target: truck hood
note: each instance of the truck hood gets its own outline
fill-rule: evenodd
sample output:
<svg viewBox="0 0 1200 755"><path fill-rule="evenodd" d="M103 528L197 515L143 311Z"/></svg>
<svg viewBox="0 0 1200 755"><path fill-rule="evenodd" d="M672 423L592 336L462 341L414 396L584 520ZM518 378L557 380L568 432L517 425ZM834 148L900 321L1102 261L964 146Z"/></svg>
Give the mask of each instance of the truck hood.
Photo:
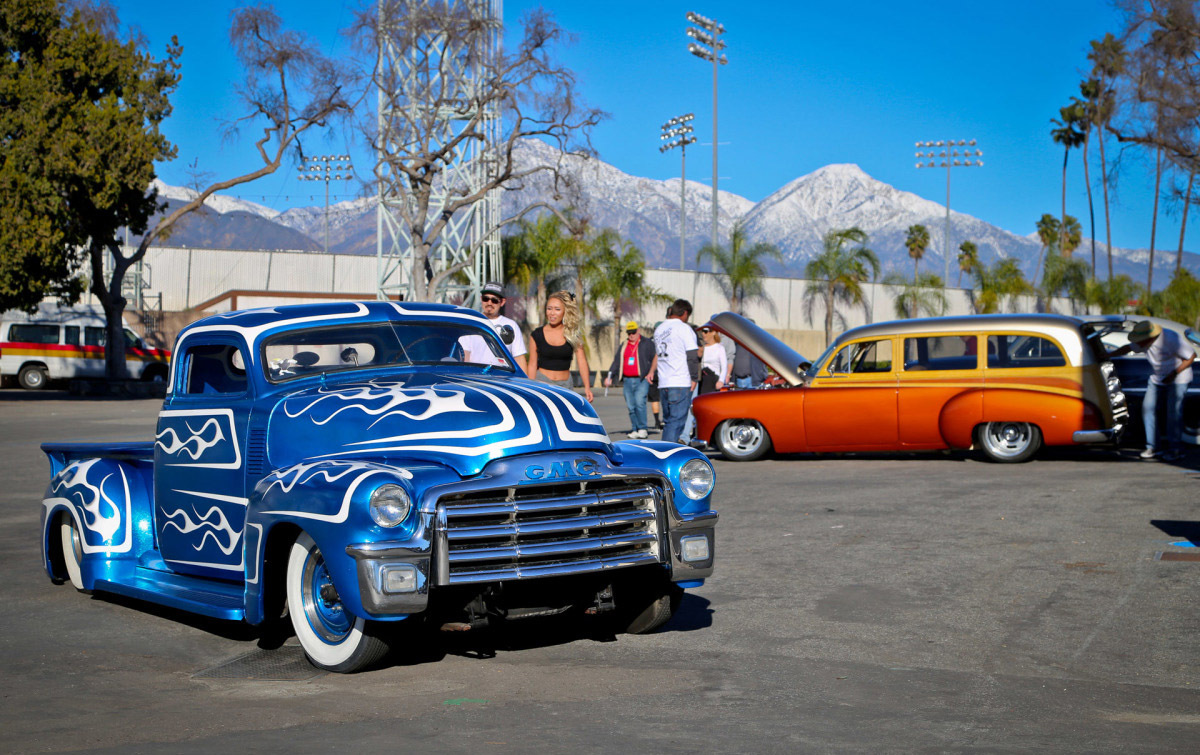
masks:
<svg viewBox="0 0 1200 755"><path fill-rule="evenodd" d="M775 337L745 317L732 312L722 312L713 316L706 326L714 328L730 337L752 353L777 373L791 386L797 386L803 383L802 374L809 364L808 360Z"/></svg>
<svg viewBox="0 0 1200 755"><path fill-rule="evenodd" d="M276 466L321 459L390 458L420 459L447 465L464 477L478 474L491 459L542 451L586 449L613 455L611 442L592 406L576 393L519 377L424 373L415 375L300 389L280 400L273 411L268 428L268 458Z"/></svg>

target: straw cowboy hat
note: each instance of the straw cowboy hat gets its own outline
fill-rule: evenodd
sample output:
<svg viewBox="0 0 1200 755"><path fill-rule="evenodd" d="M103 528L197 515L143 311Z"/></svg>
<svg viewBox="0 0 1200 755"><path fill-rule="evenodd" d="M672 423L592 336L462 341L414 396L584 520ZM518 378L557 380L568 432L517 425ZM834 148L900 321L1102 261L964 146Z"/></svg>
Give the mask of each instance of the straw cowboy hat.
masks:
<svg viewBox="0 0 1200 755"><path fill-rule="evenodd" d="M1128 335L1128 340L1132 343L1138 343L1155 339L1162 333L1162 327L1156 323L1149 320L1143 320L1136 323L1134 327Z"/></svg>

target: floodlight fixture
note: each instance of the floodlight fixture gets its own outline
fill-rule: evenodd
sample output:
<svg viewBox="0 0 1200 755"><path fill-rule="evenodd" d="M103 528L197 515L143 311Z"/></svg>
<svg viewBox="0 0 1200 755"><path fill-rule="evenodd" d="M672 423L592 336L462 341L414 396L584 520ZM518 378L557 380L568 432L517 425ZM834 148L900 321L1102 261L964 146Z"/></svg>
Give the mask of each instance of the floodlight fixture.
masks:
<svg viewBox="0 0 1200 755"><path fill-rule="evenodd" d="M950 210L950 189L951 167L983 167L983 161L968 159L972 157L981 157L983 153L980 149L973 150L967 149L959 151L956 147L977 147L977 140L973 139L943 140L916 142L918 148L938 147L941 151L917 152L915 156L921 160L916 163L917 169L941 167L946 169L946 210L943 243L944 269L944 286L948 284L950 271L951 241Z"/></svg>

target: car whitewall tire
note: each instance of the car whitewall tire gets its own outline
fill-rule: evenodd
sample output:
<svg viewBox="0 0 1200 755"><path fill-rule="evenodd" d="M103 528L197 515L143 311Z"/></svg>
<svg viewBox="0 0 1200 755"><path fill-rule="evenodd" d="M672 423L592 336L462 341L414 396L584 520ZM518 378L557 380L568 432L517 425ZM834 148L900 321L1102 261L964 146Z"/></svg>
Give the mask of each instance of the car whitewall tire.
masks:
<svg viewBox="0 0 1200 755"><path fill-rule="evenodd" d="M82 543L72 515L63 512L59 517L59 534L63 559L69 581L78 590L84 590L81 574Z"/></svg>
<svg viewBox="0 0 1200 755"><path fill-rule="evenodd" d="M289 554L286 582L288 609L299 642L312 663L325 670L347 673L362 669L381 659L388 649L387 643L374 634L372 623L345 611L332 586L320 549L307 533L300 533Z"/></svg>

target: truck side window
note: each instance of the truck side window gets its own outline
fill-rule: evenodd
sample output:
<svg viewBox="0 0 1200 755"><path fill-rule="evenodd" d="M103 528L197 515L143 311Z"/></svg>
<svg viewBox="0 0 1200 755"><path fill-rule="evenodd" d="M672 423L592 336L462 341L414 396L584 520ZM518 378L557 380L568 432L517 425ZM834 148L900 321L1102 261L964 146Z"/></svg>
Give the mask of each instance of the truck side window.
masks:
<svg viewBox="0 0 1200 755"><path fill-rule="evenodd" d="M883 340L854 343L847 346L838 353L830 367L831 372L863 374L868 373L886 373L891 371L892 365L892 345L890 339Z"/></svg>
<svg viewBox="0 0 1200 755"><path fill-rule="evenodd" d="M1043 337L1027 335L993 335L988 337L988 366L995 368L1037 368L1066 366L1066 359L1059 347L1052 341Z"/></svg>
<svg viewBox="0 0 1200 755"><path fill-rule="evenodd" d="M63 330L64 340L63 339L64 344L79 346L80 344L80 326L64 326Z"/></svg>
<svg viewBox="0 0 1200 755"><path fill-rule="evenodd" d="M236 347L224 344L206 344L193 347L187 353L187 369L186 394L191 395L234 394L244 393L247 389L248 381L244 365L244 360Z"/></svg>
<svg viewBox="0 0 1200 755"><path fill-rule="evenodd" d="M52 324L18 323L14 323L10 328L8 341L44 344L59 344L59 326Z"/></svg>
<svg viewBox="0 0 1200 755"><path fill-rule="evenodd" d="M904 370L909 371L928 370L932 371L969 370L975 369L977 365L976 357L978 346L978 336L974 334L905 338L904 343Z"/></svg>
<svg viewBox="0 0 1200 755"><path fill-rule="evenodd" d="M106 346L106 332L104 328L100 327L84 327L84 343L88 346Z"/></svg>

